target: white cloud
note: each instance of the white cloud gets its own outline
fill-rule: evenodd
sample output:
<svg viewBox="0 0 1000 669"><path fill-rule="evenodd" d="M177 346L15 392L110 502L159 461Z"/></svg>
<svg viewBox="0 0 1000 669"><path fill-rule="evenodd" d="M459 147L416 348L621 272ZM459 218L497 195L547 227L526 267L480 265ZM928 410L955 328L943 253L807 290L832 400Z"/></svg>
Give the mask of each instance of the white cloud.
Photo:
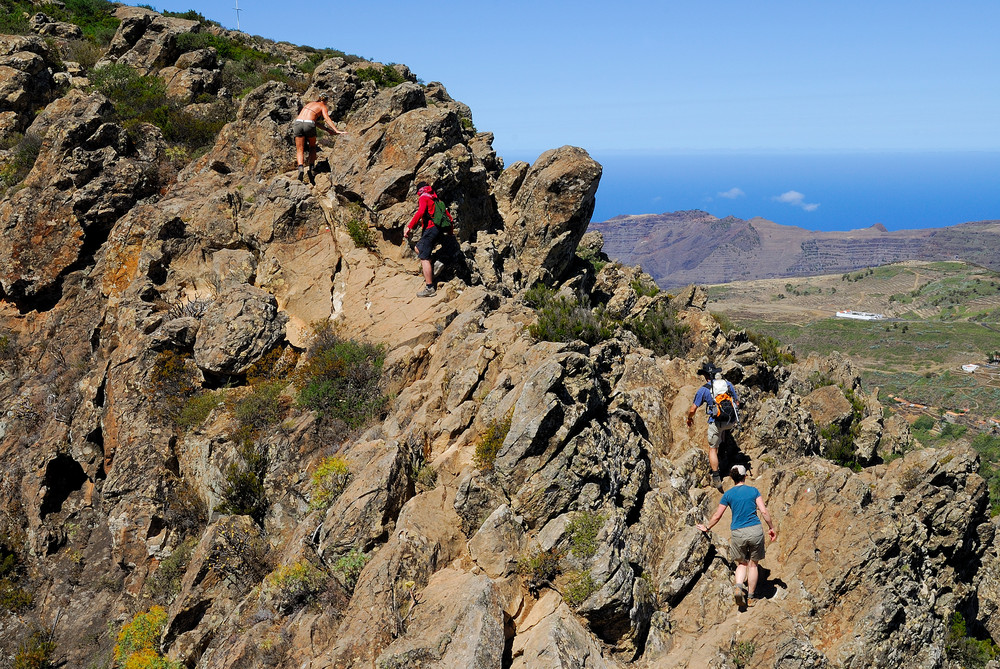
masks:
<svg viewBox="0 0 1000 669"><path fill-rule="evenodd" d="M745 192L738 187L734 187L727 191L718 193L719 196L728 199L736 199L745 195Z"/></svg>
<svg viewBox="0 0 1000 669"><path fill-rule="evenodd" d="M817 203L806 203L804 194L791 190L773 198L776 201L801 208L805 211L810 212L814 211L821 206Z"/></svg>

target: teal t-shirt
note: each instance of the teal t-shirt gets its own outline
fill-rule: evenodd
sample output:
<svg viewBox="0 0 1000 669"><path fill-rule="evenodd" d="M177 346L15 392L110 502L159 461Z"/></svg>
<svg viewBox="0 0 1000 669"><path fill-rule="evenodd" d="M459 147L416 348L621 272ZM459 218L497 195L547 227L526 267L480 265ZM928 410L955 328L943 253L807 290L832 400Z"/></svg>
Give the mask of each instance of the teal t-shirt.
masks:
<svg viewBox="0 0 1000 669"><path fill-rule="evenodd" d="M726 491L720 500L720 504L729 506L731 511L731 530L734 530L761 524L756 512L756 499L760 496L760 492L754 487L743 484L735 486Z"/></svg>

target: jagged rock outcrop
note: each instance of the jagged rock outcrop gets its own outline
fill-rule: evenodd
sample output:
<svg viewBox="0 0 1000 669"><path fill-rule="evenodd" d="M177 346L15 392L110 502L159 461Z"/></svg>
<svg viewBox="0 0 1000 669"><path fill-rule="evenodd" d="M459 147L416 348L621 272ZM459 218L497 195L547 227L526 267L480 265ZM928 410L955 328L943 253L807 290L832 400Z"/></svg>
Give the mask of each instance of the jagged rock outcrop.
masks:
<svg viewBox="0 0 1000 669"><path fill-rule="evenodd" d="M726 333L706 311L707 295L696 287L655 295L650 275L611 262L595 272L603 241L585 234L602 168L581 149L565 147L504 169L488 134L470 129L471 111L437 83L424 86L403 66L395 67L404 84L380 88L357 73L377 64L334 58L318 64L306 92L331 91L334 119L347 133L324 143L314 184L295 179L290 126L302 97L293 86L271 80L248 93L209 151L176 174L162 170L167 143L152 125L125 132L104 97L75 89L50 102L30 127L43 140L39 158L24 181L0 200L0 287L0 459L0 544L19 546L16 577L33 588L34 603L0 618L0 634L18 644L31 632L25 621L52 627L59 662L72 667L110 659L117 627L156 603L167 613L157 652L191 667L730 667L738 640L750 641L753 666L951 666L944 630L957 610L977 633L996 635L998 547L975 454L961 448L912 450L905 421L887 417L843 357L813 358L793 369L770 365L744 332ZM779 526L779 538L762 564L761 601L751 613L734 611L725 522L709 537L693 527L716 508L720 493L709 486L705 419L686 424L703 357L717 363L740 392L742 427L719 453L724 465L747 463ZM620 320L672 312L687 328L684 356L655 355L637 334L615 323L602 341L541 342L528 329L539 317L523 293L539 280ZM365 354L383 361L376 422L311 407L303 391L310 366L346 367L316 354L316 342L339 334L379 345ZM202 27L139 8L118 8L122 23L107 57L173 81L184 71L218 72L220 61L211 51L176 54L176 35ZM416 298L420 269L401 237L420 180L433 181L458 220L458 236L434 297ZM819 426L858 420L859 472L823 460ZM344 475L336 492L316 488L329 469ZM273 46L293 63L306 60L291 45Z"/></svg>

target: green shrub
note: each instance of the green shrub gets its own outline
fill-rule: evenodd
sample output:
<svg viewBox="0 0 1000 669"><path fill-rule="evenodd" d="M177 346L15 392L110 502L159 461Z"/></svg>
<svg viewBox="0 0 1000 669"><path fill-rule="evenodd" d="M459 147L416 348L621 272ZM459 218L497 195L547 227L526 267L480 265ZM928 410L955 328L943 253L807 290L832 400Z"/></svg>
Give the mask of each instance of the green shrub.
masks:
<svg viewBox="0 0 1000 669"><path fill-rule="evenodd" d="M301 561L291 565L281 565L265 579L265 591L272 599L276 608L279 612L287 614L304 606L324 589L327 580L323 573L308 562Z"/></svg>
<svg viewBox="0 0 1000 669"><path fill-rule="evenodd" d="M492 472L495 460L510 430L513 414L513 409L507 415L498 421L494 420L488 424L475 449L474 463L478 469Z"/></svg>
<svg viewBox="0 0 1000 669"><path fill-rule="evenodd" d="M925 430L925 431L933 429L935 422L930 416L922 415L915 420L911 427L916 430Z"/></svg>
<svg viewBox="0 0 1000 669"><path fill-rule="evenodd" d="M589 570L579 572L571 573L568 581L564 588L564 596L566 600L571 606L578 607L598 589L598 585L594 580Z"/></svg>
<svg viewBox="0 0 1000 669"><path fill-rule="evenodd" d="M21 364L22 352L15 334L7 332L0 332L0 368L4 368L12 371L16 373L20 370Z"/></svg>
<svg viewBox="0 0 1000 669"><path fill-rule="evenodd" d="M230 437L232 441L245 446L254 443L264 431L277 424L284 418L288 402L282 395L286 384L282 381L272 381L250 386L249 390L226 398L225 402L227 410L235 420L236 426Z"/></svg>
<svg viewBox="0 0 1000 669"><path fill-rule="evenodd" d="M351 474L348 465L343 459L336 457L328 457L323 459L311 477L312 491L311 495L310 508L317 509L325 509L332 505L344 490L349 482Z"/></svg>
<svg viewBox="0 0 1000 669"><path fill-rule="evenodd" d="M582 559L589 559L596 554L598 547L598 536L605 523L606 517L602 514L591 511L586 511L576 514L566 527L573 554Z"/></svg>
<svg viewBox="0 0 1000 669"><path fill-rule="evenodd" d="M114 649L115 666L130 669L183 669L183 664L169 661L162 657L158 651L160 638L167 621L166 611L161 606L153 606L149 611L137 613L131 622L125 624L119 633Z"/></svg>
<svg viewBox="0 0 1000 669"><path fill-rule="evenodd" d="M585 297L583 301L558 294L553 290L537 285L525 293L525 303L535 308L537 315L537 322L528 327L528 331L535 338L543 341L566 342L581 340L588 344L594 345L613 336L613 321L605 315L603 309L591 310Z"/></svg>
<svg viewBox="0 0 1000 669"><path fill-rule="evenodd" d="M69 40L61 50L61 57L66 61L70 61L78 63L85 71L91 70L104 54L104 50L90 40L82 39L84 40Z"/></svg>
<svg viewBox="0 0 1000 669"><path fill-rule="evenodd" d="M656 356L681 357L690 349L689 327L678 322L676 318L676 311L666 303L661 303L647 311L641 320L630 320L625 322L625 327L636 335L641 345L652 350Z"/></svg>
<svg viewBox="0 0 1000 669"><path fill-rule="evenodd" d="M608 264L608 261L601 258L601 252L593 248L578 248L576 254L579 259L591 266L595 274L596 274Z"/></svg>
<svg viewBox="0 0 1000 669"><path fill-rule="evenodd" d="M80 26L85 37L99 44L106 45L110 43L116 32L120 21L112 15L116 8L115 4L107 0L65 0L65 6L66 16L61 17L58 12L50 12L51 5L46 7L46 12L51 14L56 20L67 20Z"/></svg>
<svg viewBox="0 0 1000 669"><path fill-rule="evenodd" d="M28 17L34 12L30 12L27 3L5 3L0 6L0 34L23 35L30 33L29 19ZM23 15L27 12L28 16Z"/></svg>
<svg viewBox="0 0 1000 669"><path fill-rule="evenodd" d="M964 435L968 431L968 426L952 423L946 423L941 430L940 435L942 438L957 439Z"/></svg>
<svg viewBox="0 0 1000 669"><path fill-rule="evenodd" d="M186 399L178 414L176 422L178 426L185 430L191 429L202 425L212 411L223 404L222 400L214 393L210 391L197 392Z"/></svg>
<svg viewBox="0 0 1000 669"><path fill-rule="evenodd" d="M349 592L353 590L364 567L370 559L363 551L357 548L352 548L348 553L338 559L334 565L334 571L341 575L344 586Z"/></svg>
<svg viewBox="0 0 1000 669"><path fill-rule="evenodd" d="M165 10L161 12L162 16L197 21L204 25L212 25L219 26L217 22L206 19L206 17L193 9L182 12L169 11Z"/></svg>
<svg viewBox="0 0 1000 669"><path fill-rule="evenodd" d="M751 331L747 331L747 335L750 341L757 346L764 361L770 366L782 366L795 363L796 359L795 354L785 350L779 340L772 337Z"/></svg>
<svg viewBox="0 0 1000 669"><path fill-rule="evenodd" d="M559 563L562 557L560 552L554 548L546 551L542 550L521 557L518 562L518 572L529 577L529 581L537 586L553 580L559 572Z"/></svg>
<svg viewBox="0 0 1000 669"><path fill-rule="evenodd" d="M328 323L320 327L296 379L299 405L316 411L323 417L339 420L352 429L364 426L382 415L388 399L378 390L385 356L383 347L343 338L336 334Z"/></svg>
<svg viewBox="0 0 1000 669"><path fill-rule="evenodd" d="M220 494L221 502L215 509L220 513L250 516L258 525L262 525L269 506L264 483L266 474L270 461L265 447L260 447L251 442L245 442L238 447L238 462L231 463L227 468L224 476L225 484Z"/></svg>
<svg viewBox="0 0 1000 669"><path fill-rule="evenodd" d="M226 60L223 65L219 79L219 85L226 88L235 96L241 98L251 91L269 81L277 81L290 85L302 94L306 89L305 79L291 78L283 70L275 68L272 63L265 60L253 59L243 60Z"/></svg>
<svg viewBox="0 0 1000 669"><path fill-rule="evenodd" d="M216 49L220 58L237 62L260 61L267 63L279 63L283 60L247 45L235 39L210 33L205 31L179 34L177 38L177 46L180 51L187 52L211 47ZM199 13L197 18L192 20L205 20Z"/></svg>
<svg viewBox="0 0 1000 669"><path fill-rule="evenodd" d="M224 519L219 534L219 540L213 548L207 560L209 567L223 579L235 585L241 592L245 592L261 581L270 570L270 563L267 543L256 526L248 525L236 519Z"/></svg>
<svg viewBox="0 0 1000 669"><path fill-rule="evenodd" d="M724 314L712 312L711 315L725 335L732 331L736 330L736 326L729 317Z"/></svg>
<svg viewBox="0 0 1000 669"><path fill-rule="evenodd" d="M42 141L40 137L31 133L22 136L18 135L13 139L7 156L1 159L0 166L0 195L21 183L28 175L33 167L40 152Z"/></svg>
<svg viewBox="0 0 1000 669"><path fill-rule="evenodd" d="M366 248L373 251L377 246L377 238L373 229L369 227L366 221L352 217L347 221L346 226L348 233L355 245L359 248Z"/></svg>
<svg viewBox="0 0 1000 669"><path fill-rule="evenodd" d="M52 660L57 645L52 640L52 632L48 630L36 630L19 645L12 664L12 669L49 669L57 666Z"/></svg>
<svg viewBox="0 0 1000 669"><path fill-rule="evenodd" d="M733 663L737 669L744 669L749 666L749 663L756 651L756 646L753 642L747 641L738 642L734 641L731 647L731 651Z"/></svg>
<svg viewBox="0 0 1000 669"><path fill-rule="evenodd" d="M383 65L381 69L374 67L361 68L356 71L355 75L359 81L374 81L379 88L384 88L393 87L406 81L401 74L394 68L389 65Z"/></svg>
<svg viewBox="0 0 1000 669"><path fill-rule="evenodd" d="M172 350L167 350L159 353L153 364L146 389L147 398L154 407L154 414L175 424L189 398L199 391L200 387L195 382L196 368L188 353L178 353Z"/></svg>
<svg viewBox="0 0 1000 669"><path fill-rule="evenodd" d="M157 569L146 582L144 587L155 602L169 606L180 591L182 580L194 550L198 542L197 538L191 537L180 544L168 557L161 561Z"/></svg>
<svg viewBox="0 0 1000 669"><path fill-rule="evenodd" d="M980 455L979 473L987 482L991 507L991 515L995 516L1000 515L1000 437L984 433L976 436L971 443L972 448Z"/></svg>
<svg viewBox="0 0 1000 669"><path fill-rule="evenodd" d="M0 537L0 612L21 612L29 608L33 603L33 594L27 589L22 587L23 567L20 557L15 547L18 543L8 537Z"/></svg>
<svg viewBox="0 0 1000 669"><path fill-rule="evenodd" d="M118 117L125 122L132 121L151 122L155 123L153 119L165 116L168 103L165 82L155 75L144 76L125 63L114 63L96 69L89 75L92 88L109 98L114 106Z"/></svg>
<svg viewBox="0 0 1000 669"><path fill-rule="evenodd" d="M945 646L947 657L952 661L967 669L981 669L998 655L998 648L990 638L980 640L967 635L967 628L965 618L958 612L954 612L951 617L946 631Z"/></svg>
<svg viewBox="0 0 1000 669"><path fill-rule="evenodd" d="M635 279L630 282L630 286L637 296L642 297L652 297L656 295L660 292L660 288L654 283L651 285L647 282L640 279Z"/></svg>

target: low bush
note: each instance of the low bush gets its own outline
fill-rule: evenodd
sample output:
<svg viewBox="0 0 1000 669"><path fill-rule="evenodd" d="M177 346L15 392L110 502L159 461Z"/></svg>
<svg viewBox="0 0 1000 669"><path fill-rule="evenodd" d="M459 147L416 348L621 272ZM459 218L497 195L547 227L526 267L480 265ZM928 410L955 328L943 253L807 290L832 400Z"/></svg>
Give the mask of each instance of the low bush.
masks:
<svg viewBox="0 0 1000 669"><path fill-rule="evenodd" d="M373 81L380 88L386 88L395 86L404 83L405 79L397 70L389 65L384 65L380 68L372 67L361 68L356 71L355 75L359 81Z"/></svg>
<svg viewBox="0 0 1000 669"><path fill-rule="evenodd" d="M377 246L377 238L375 232L364 219L352 216L347 221L346 226L348 233L355 245L359 248L365 248L373 251Z"/></svg>
<svg viewBox="0 0 1000 669"><path fill-rule="evenodd" d="M34 165L40 152L42 141L40 137L32 133L28 133L24 135L18 135L12 138L6 157L0 158L0 197L8 190L17 186L27 177Z"/></svg>
<svg viewBox="0 0 1000 669"><path fill-rule="evenodd" d="M268 545L257 527L240 522L236 519L228 519L223 521L217 542L207 560L209 567L223 579L235 585L241 592L245 592L262 580L270 570L271 561L269 557Z"/></svg>
<svg viewBox="0 0 1000 669"><path fill-rule="evenodd" d="M73 23L80 27L85 38L95 44L108 45L115 34L120 21L113 16L115 5L108 0L63 0L62 4L45 4L44 12L56 21ZM3 0L0 4L0 34L30 34L30 30L28 18L40 10L31 0Z"/></svg>
<svg viewBox="0 0 1000 669"><path fill-rule="evenodd" d="M198 542L196 538L190 537L183 542L166 558L160 562L157 569L145 583L144 587L154 602L167 606L171 604L181 589L181 583L194 550Z"/></svg>
<svg viewBox="0 0 1000 669"><path fill-rule="evenodd" d="M998 656L998 649L995 643L989 638L980 640L968 635L966 622L963 616L958 612L954 612L951 617L946 631L945 644L946 654L949 660L967 669L981 669Z"/></svg>
<svg viewBox="0 0 1000 669"><path fill-rule="evenodd" d="M737 669L744 669L750 666L749 663L756 651L756 646L753 642L747 641L742 641L738 642L734 640L731 647L731 652L733 663Z"/></svg>
<svg viewBox="0 0 1000 669"><path fill-rule="evenodd" d="M572 553L580 559L589 559L596 554L598 547L598 536L605 523L606 517L602 514L591 511L586 511L576 514L567 526L566 530L568 534Z"/></svg>
<svg viewBox="0 0 1000 669"><path fill-rule="evenodd" d="M220 58L236 62L257 61L268 63L281 63L282 59L245 44L238 40L204 31L199 32L189 32L178 35L177 40L177 46L180 51L187 52L211 47L215 48ZM198 14L196 18L190 19L204 21L204 17Z"/></svg>
<svg viewBox="0 0 1000 669"><path fill-rule="evenodd" d="M52 660L57 646L52 639L52 630L34 630L19 646L14 656L12 669L49 669L57 666Z"/></svg>
<svg viewBox="0 0 1000 669"><path fill-rule="evenodd" d="M992 516L1000 515L1000 437L984 433L976 436L971 443L972 448L979 454L980 458L979 474L987 481Z"/></svg>
<svg viewBox="0 0 1000 669"><path fill-rule="evenodd" d="M750 341L757 346L765 362L770 366L782 366L795 363L796 359L794 353L786 350L778 340L772 337L751 331L747 331L747 335Z"/></svg>
<svg viewBox="0 0 1000 669"><path fill-rule="evenodd" d="M513 409L508 414L499 420L494 420L489 423L481 436L474 453L474 463L481 471L492 471L495 460L510 430L513 414Z"/></svg>
<svg viewBox="0 0 1000 669"><path fill-rule="evenodd" d="M152 366L146 388L147 398L154 407L153 413L158 416L175 424L189 399L200 390L196 376L197 370L189 354L166 350L158 354Z"/></svg>
<svg viewBox="0 0 1000 669"><path fill-rule="evenodd" d="M301 406L318 412L322 417L338 420L351 429L360 428L380 417L384 412L388 400L379 390L382 368L386 353L383 347L344 338L337 334L329 323L320 327L295 380L298 390L298 401Z"/></svg>
<svg viewBox="0 0 1000 669"><path fill-rule="evenodd" d="M691 348L688 326L680 323L676 317L676 310L664 302L648 310L642 319L634 319L626 321L624 326L635 334L641 345L652 350L656 356L681 357Z"/></svg>
<svg viewBox="0 0 1000 669"><path fill-rule="evenodd" d="M287 84L301 93L305 92L307 85L305 78L292 77L285 71L264 60L252 59L244 60L228 60L223 64L218 82L220 86L225 88L236 97L241 98L251 91L269 81L277 81Z"/></svg>
<svg viewBox="0 0 1000 669"><path fill-rule="evenodd" d="M67 42L65 46L61 48L60 54L64 61L70 61L78 63L85 72L91 70L104 54L104 50L92 41L83 39L85 40L71 40Z"/></svg>
<svg viewBox="0 0 1000 669"><path fill-rule="evenodd" d="M528 579L528 589L536 592L541 586L551 582L559 572L559 565L562 555L557 549L553 548L546 551L538 550L533 553L522 556L518 561L517 567L519 573L525 575Z"/></svg>
<svg viewBox="0 0 1000 669"><path fill-rule="evenodd" d="M303 607L318 595L326 586L327 577L309 562L303 561L290 565L281 565L265 579L265 591L271 598L278 612L286 614Z"/></svg>
<svg viewBox="0 0 1000 669"><path fill-rule="evenodd" d="M636 279L630 282L630 286L637 296L642 297L652 297L656 295L660 292L660 288L655 283L651 283L640 279Z"/></svg>
<svg viewBox="0 0 1000 669"><path fill-rule="evenodd" d="M18 544L8 537L0 537L0 612L8 612L19 613L29 608L33 603L33 595L23 584L24 571L20 556L14 546Z"/></svg>
<svg viewBox="0 0 1000 669"><path fill-rule="evenodd" d="M563 594L566 600L571 606L578 607L598 589L598 585L594 580L589 570L579 572L571 573L565 586Z"/></svg>
<svg viewBox="0 0 1000 669"><path fill-rule="evenodd" d="M921 430L928 431L934 428L935 423L934 419L926 415L922 415L914 421L911 427L916 430Z"/></svg>
<svg viewBox="0 0 1000 669"><path fill-rule="evenodd" d="M225 514L250 516L258 525L262 525L269 506L264 485L265 476L270 463L266 448L250 442L238 446L238 462L231 463L227 468L224 477L225 484L220 494L221 502L215 510Z"/></svg>
<svg viewBox="0 0 1000 669"><path fill-rule="evenodd" d="M340 575L345 588L348 592L352 592L364 567L371 558L358 548L352 548L348 553L338 559L334 565L334 572Z"/></svg>
<svg viewBox="0 0 1000 669"><path fill-rule="evenodd" d="M176 424L185 431L202 425L212 411L221 406L223 402L221 398L213 392L209 391L197 392L186 399L177 416Z"/></svg>
<svg viewBox="0 0 1000 669"><path fill-rule="evenodd" d="M310 508L317 509L324 509L329 507L340 495L346 487L350 479L350 471L348 465L343 459L336 457L328 457L323 459L311 477L312 490L311 495Z"/></svg>
<svg viewBox="0 0 1000 669"><path fill-rule="evenodd" d="M528 328L529 333L535 338L543 341L566 342L581 340L588 344L593 345L612 337L615 323L605 315L603 309L592 310L588 301L565 296L543 286L537 285L525 293L524 302L534 308L537 314L537 321Z"/></svg>
<svg viewBox="0 0 1000 669"><path fill-rule="evenodd" d="M289 401L282 394L286 384L282 381L269 381L250 386L248 390L232 394L225 399L226 409L235 420L236 424L235 430L230 435L230 439L240 445L247 446L256 441L264 431L279 423L285 416Z"/></svg>
<svg viewBox="0 0 1000 669"><path fill-rule="evenodd" d="M124 625L118 635L114 650L115 666L132 669L183 669L183 664L166 660L158 652L160 638L167 621L167 613L161 606L154 606L147 611L139 613L129 622Z"/></svg>

